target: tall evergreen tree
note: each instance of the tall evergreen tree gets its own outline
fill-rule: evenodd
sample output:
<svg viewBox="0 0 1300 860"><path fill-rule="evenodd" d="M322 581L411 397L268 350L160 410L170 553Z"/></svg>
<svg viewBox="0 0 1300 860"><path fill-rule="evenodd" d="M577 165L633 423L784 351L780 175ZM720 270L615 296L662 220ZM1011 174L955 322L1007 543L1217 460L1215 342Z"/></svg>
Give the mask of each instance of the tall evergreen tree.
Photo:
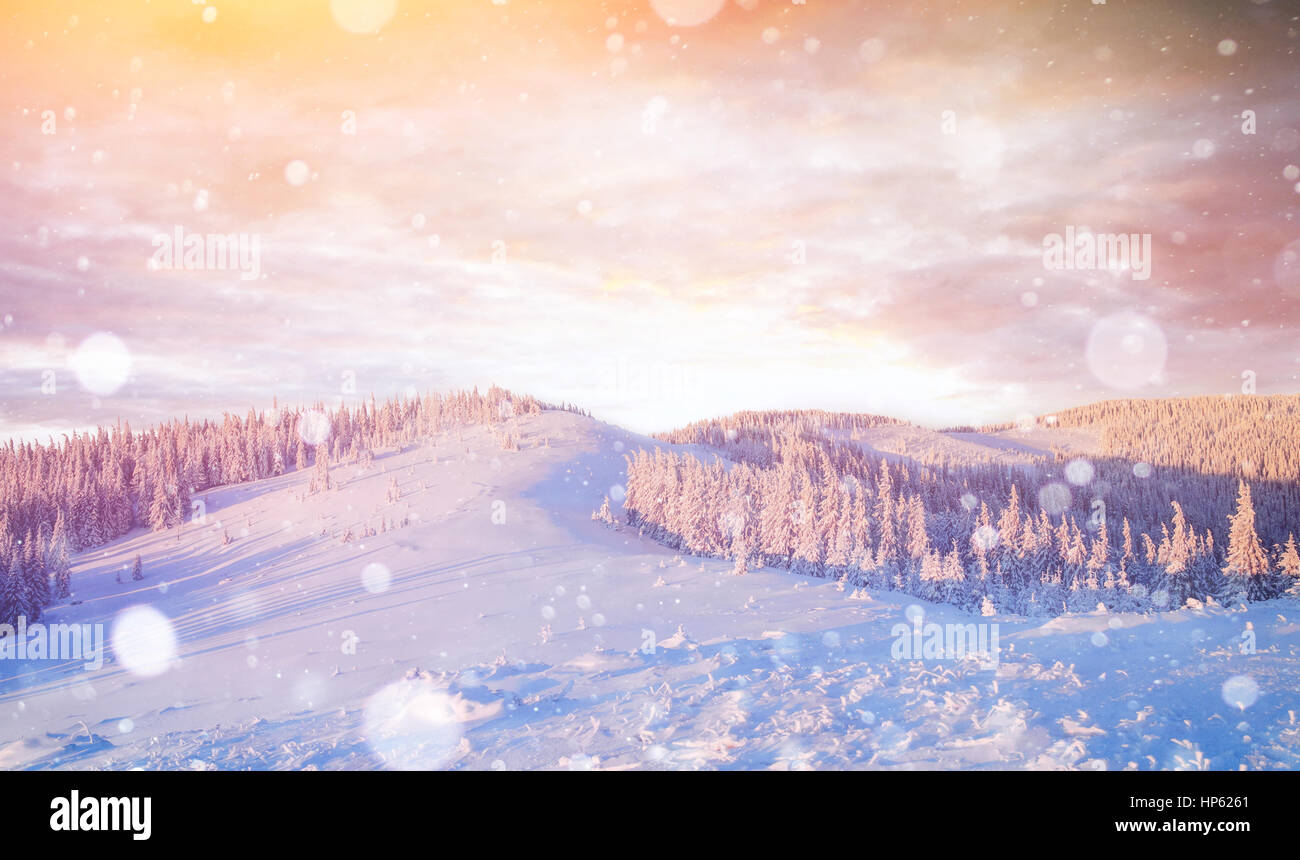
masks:
<svg viewBox="0 0 1300 860"><path fill-rule="evenodd" d="M70 573L70 564L64 516L61 510L56 519L47 550L47 567L54 580L55 596L59 599L66 599L71 596Z"/></svg>
<svg viewBox="0 0 1300 860"><path fill-rule="evenodd" d="M4 557L0 554L0 623L14 625L20 615L24 615L26 611L22 586L21 572L16 562L9 564L4 564Z"/></svg>
<svg viewBox="0 0 1300 860"><path fill-rule="evenodd" d="M14 551L5 587L6 591L3 597L4 604L12 614L13 620L22 615L29 625L39 621L41 616L41 607L32 589L22 566L20 552Z"/></svg>
<svg viewBox="0 0 1300 860"><path fill-rule="evenodd" d="M1300 596L1300 555L1293 533L1288 535L1286 543L1279 553L1278 564L1278 570L1282 577L1286 593L1296 596Z"/></svg>
<svg viewBox="0 0 1300 860"><path fill-rule="evenodd" d="M1243 480L1239 484L1236 512L1229 517L1228 547L1224 574L1244 586L1248 600L1264 600L1274 596L1274 585L1270 577L1270 564L1255 529L1255 513L1249 486Z"/></svg>

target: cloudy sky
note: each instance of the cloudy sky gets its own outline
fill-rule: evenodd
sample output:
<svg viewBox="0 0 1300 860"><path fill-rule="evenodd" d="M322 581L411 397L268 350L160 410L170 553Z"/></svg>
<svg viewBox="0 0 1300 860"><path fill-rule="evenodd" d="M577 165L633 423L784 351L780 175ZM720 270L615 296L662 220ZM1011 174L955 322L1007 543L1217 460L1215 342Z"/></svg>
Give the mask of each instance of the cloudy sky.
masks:
<svg viewBox="0 0 1300 860"><path fill-rule="evenodd" d="M262 406L498 383L647 431L747 408L816 407L885 413L939 426L1007 420L1110 397L1239 392L1249 370L1260 393L1300 391L1300 43L1298 14L1282 0L1190 2L848 2L771 0L509 1L265 0L19 0L0 11L0 318L0 434L45 434L125 418L134 423ZM1069 230L1084 246L1102 234L1150 235L1150 278L1134 267L1048 267L1043 239ZM170 267L156 256L178 229L206 253L219 233L256 246L256 270Z"/></svg>

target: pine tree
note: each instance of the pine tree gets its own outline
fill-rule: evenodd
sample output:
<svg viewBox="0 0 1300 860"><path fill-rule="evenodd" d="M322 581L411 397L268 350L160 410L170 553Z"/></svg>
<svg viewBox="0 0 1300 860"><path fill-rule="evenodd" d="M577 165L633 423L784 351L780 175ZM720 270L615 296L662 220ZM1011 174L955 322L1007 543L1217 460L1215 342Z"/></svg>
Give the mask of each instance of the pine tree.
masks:
<svg viewBox="0 0 1300 860"><path fill-rule="evenodd" d="M929 551L929 539L926 524L926 512L919 496L913 495L908 500L906 507L907 524L906 531L906 548L909 558L916 560L924 559Z"/></svg>
<svg viewBox="0 0 1300 860"><path fill-rule="evenodd" d="M847 494L842 494L838 511L834 523L831 542L826 563L835 575L842 574L852 565L854 553L852 501Z"/></svg>
<svg viewBox="0 0 1300 860"><path fill-rule="evenodd" d="M15 564L3 565L4 557L0 554L0 623L15 625L19 616L25 614L25 608L23 600L20 574Z"/></svg>
<svg viewBox="0 0 1300 860"><path fill-rule="evenodd" d="M998 542L998 547L1004 558L1008 558L1018 553L1020 546L1020 502L1018 488L1013 483L1007 505L1003 510L997 524Z"/></svg>
<svg viewBox="0 0 1300 860"><path fill-rule="evenodd" d="M1282 576L1285 587L1286 593L1293 596L1300 596L1300 556L1293 533L1291 533L1279 555L1278 562L1278 570Z"/></svg>
<svg viewBox="0 0 1300 860"><path fill-rule="evenodd" d="M1122 546L1120 564L1121 575L1127 575L1131 564L1135 561L1136 557L1134 553L1134 542L1131 527L1128 518L1124 516L1122 527Z"/></svg>
<svg viewBox="0 0 1300 860"><path fill-rule="evenodd" d="M168 493L161 480L155 482L147 516L147 521L150 528L156 532L167 528L172 517L172 512Z"/></svg>
<svg viewBox="0 0 1300 860"><path fill-rule="evenodd" d="M31 605L42 610L51 603L51 595L45 559L45 548L36 540L32 538L32 534L29 530L24 553L24 564L25 582Z"/></svg>
<svg viewBox="0 0 1300 860"><path fill-rule="evenodd" d="M1092 541L1087 566L1089 573L1095 576L1104 575L1110 568L1110 554L1108 528L1106 521L1103 517L1097 524L1097 535Z"/></svg>
<svg viewBox="0 0 1300 860"><path fill-rule="evenodd" d="M604 496L602 504L598 511L593 513L592 519L607 525L612 526L618 524L611 510L609 496Z"/></svg>
<svg viewBox="0 0 1300 860"><path fill-rule="evenodd" d="M1244 585L1247 600L1265 600L1275 596L1273 584L1270 577L1270 564L1255 530L1255 513L1249 486L1242 480L1239 486L1236 512L1229 517L1228 548L1224 574Z"/></svg>
<svg viewBox="0 0 1300 860"><path fill-rule="evenodd" d="M1064 560L1068 568L1071 582L1082 577L1085 571L1088 556L1081 529L1071 519L1068 531L1069 535L1064 555Z"/></svg>
<svg viewBox="0 0 1300 860"><path fill-rule="evenodd" d="M932 601L938 601L942 599L943 562L939 552L927 549L920 560L917 578L919 586L919 596Z"/></svg>
<svg viewBox="0 0 1300 860"><path fill-rule="evenodd" d="M182 476L178 476L171 499L172 509L171 524L177 526L182 529L191 510L192 502L191 498L190 487ZM180 540L181 533L178 529L177 539Z"/></svg>
<svg viewBox="0 0 1300 860"><path fill-rule="evenodd" d="M820 501L817 486L804 471L800 478L800 494L796 508L796 541L794 561L791 568L795 572L812 576L822 576L825 544L821 537L816 515Z"/></svg>
<svg viewBox="0 0 1300 860"><path fill-rule="evenodd" d="M71 596L70 565L65 544L61 544L53 548L51 571L54 578L56 598L65 600Z"/></svg>
<svg viewBox="0 0 1300 860"><path fill-rule="evenodd" d="M1157 560L1164 568L1157 584L1157 591L1163 591L1167 596L1167 608L1174 609L1181 608L1188 597L1200 597L1192 586L1190 570L1194 555L1194 534L1188 527L1181 505L1176 501L1170 503L1174 511L1172 535L1162 522L1162 539L1157 554Z"/></svg>
<svg viewBox="0 0 1300 860"><path fill-rule="evenodd" d="M131 573L131 577L133 581L139 581L143 580L142 561L141 556L137 554L134 560Z"/></svg>
<svg viewBox="0 0 1300 860"><path fill-rule="evenodd" d="M323 444L315 449L315 474L309 486L309 491L312 493L329 491L332 487L329 468L329 455Z"/></svg>
<svg viewBox="0 0 1300 860"><path fill-rule="evenodd" d="M22 567L20 551L14 550L0 603L4 606L11 623L15 623L18 617L25 617L26 623L31 624L40 620L40 606L35 604Z"/></svg>
<svg viewBox="0 0 1300 860"><path fill-rule="evenodd" d="M970 608L971 596L956 539L952 539L951 550L944 556L941 595L944 601L955 605Z"/></svg>
<svg viewBox="0 0 1300 860"><path fill-rule="evenodd" d="M859 485L853 501L851 522L852 544L851 564L864 571L874 566L874 555L871 544L871 530L865 497L866 495L865 485Z"/></svg>
<svg viewBox="0 0 1300 860"><path fill-rule="evenodd" d="M980 605L980 614L984 617L994 617L997 613L996 608L987 593L981 598Z"/></svg>
<svg viewBox="0 0 1300 860"><path fill-rule="evenodd" d="M68 541L65 518L61 508L58 512L48 546L49 557L46 566L53 568L60 553L66 561L68 550Z"/></svg>
<svg viewBox="0 0 1300 860"><path fill-rule="evenodd" d="M877 484L873 518L879 529L879 535L876 541L876 566L887 574L889 569L899 558L900 550L897 532L895 525L895 504L892 481L886 460L882 459L880 463L879 477Z"/></svg>

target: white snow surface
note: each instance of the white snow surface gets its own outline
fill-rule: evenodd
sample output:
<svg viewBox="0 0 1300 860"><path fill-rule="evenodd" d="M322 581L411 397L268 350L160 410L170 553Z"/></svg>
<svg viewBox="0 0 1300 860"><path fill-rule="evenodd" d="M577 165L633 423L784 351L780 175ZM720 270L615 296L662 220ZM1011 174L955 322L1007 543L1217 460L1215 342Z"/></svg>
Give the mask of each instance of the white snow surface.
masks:
<svg viewBox="0 0 1300 860"><path fill-rule="evenodd" d="M1300 605L1292 601L1146 615L981 618L894 592L869 593L768 568L735 577L731 562L682 557L625 527L610 529L589 518L610 488L625 483L623 454L659 443L572 413L550 412L511 421L521 450L504 451L486 427L451 432L419 447L378 452L372 467L335 466L331 492L305 496L312 469L203 494L208 523L156 533L141 530L77 557L73 575L76 606L65 600L50 608L45 622L137 626L141 617L157 619L92 671L79 662L0 659L0 768L367 769L376 768L535 769L1067 768L1072 769L1293 768L1300 753ZM893 659L894 630L918 606L928 623L997 623L1003 650L995 667L975 660ZM412 524L362 539L362 526L405 516ZM139 553L146 573L142 583L114 579ZM385 500L393 475L401 487L400 501ZM1242 653L1247 627L1254 633L1254 653ZM346 544L338 537L349 525L358 538Z"/></svg>

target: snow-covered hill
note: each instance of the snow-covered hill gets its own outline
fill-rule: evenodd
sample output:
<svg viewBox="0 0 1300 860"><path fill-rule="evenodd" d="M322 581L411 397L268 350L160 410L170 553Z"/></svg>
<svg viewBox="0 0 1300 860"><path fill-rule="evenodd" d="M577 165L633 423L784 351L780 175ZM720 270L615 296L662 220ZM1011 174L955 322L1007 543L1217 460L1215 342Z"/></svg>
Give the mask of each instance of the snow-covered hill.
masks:
<svg viewBox="0 0 1300 860"><path fill-rule="evenodd" d="M1075 615L1048 621L1006 617L979 618L894 593L863 594L834 582L763 569L734 577L730 563L679 557L625 527L613 530L590 519L606 493L619 505L625 452L662 444L572 413L544 412L497 427L452 431L423 446L379 452L372 464L335 466L330 491L308 496L309 470L203 494L207 523L160 532L138 531L75 559L74 598L51 607L47 623L103 624L115 642L98 671L70 662L0 659L0 768L753 768L864 767L1290 768L1300 759L1300 604L1277 601L1234 612L1216 607L1151 615ZM910 629L918 612L924 623L997 624L999 659L898 659L900 623ZM139 553L146 578L134 583L125 569ZM518 441L518 451L502 449L503 428Z"/></svg>
<svg viewBox="0 0 1300 860"><path fill-rule="evenodd" d="M926 464L946 463L957 465L992 464L1007 466L1027 467L1051 462L1056 450L1079 455L1097 454L1101 451L1101 429L1096 427L1066 429L1036 425L1031 429L1011 429L990 433L935 430L915 425L899 423L851 431L827 431L839 440L858 444L866 451L882 455L892 461L910 460Z"/></svg>

